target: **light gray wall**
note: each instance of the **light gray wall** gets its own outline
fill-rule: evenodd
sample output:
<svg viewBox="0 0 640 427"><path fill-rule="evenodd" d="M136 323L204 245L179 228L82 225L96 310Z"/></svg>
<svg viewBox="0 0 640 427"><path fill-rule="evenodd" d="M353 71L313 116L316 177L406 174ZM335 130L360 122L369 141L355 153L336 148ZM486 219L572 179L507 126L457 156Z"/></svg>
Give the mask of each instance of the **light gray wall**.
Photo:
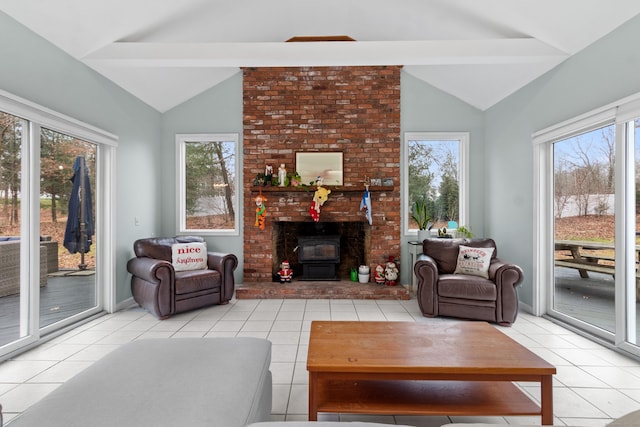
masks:
<svg viewBox="0 0 640 427"><path fill-rule="evenodd" d="M165 235L172 236L177 233L176 188L177 178L176 149L175 134L194 133L239 133L240 149L240 158L237 165L240 192L242 188L242 135L243 131L242 104L242 73L238 69L238 73L199 95L164 113L162 123L162 152L161 167L163 171L162 178L162 231ZM242 283L243 257L242 217L243 213L242 197L239 201L240 234L236 236L204 236L209 250L234 253L238 257L239 265L235 273L236 283Z"/></svg>
<svg viewBox="0 0 640 427"><path fill-rule="evenodd" d="M404 145L404 132L470 132L470 159L469 172L470 176L469 201L469 224L475 236L480 237L484 236L485 203L484 198L484 163L485 159L484 124L484 117L481 111L411 75L403 71L401 75L401 138ZM416 234L405 235L403 230L401 240L402 244L401 267L401 283L410 283L412 273L411 268L407 242L416 239ZM401 159L401 170L405 170L404 159ZM404 191L404 182L400 191Z"/></svg>
<svg viewBox="0 0 640 427"><path fill-rule="evenodd" d="M161 207L158 188L159 178L162 170L158 168L161 115L111 82L58 49L0 11L0 88L8 92L112 133L120 137L117 152L116 202L117 206L116 227L116 272L117 300L122 301L130 297L129 278L126 268L126 262L132 254L132 242L139 237L145 237L160 230ZM134 226L134 216L140 217L140 226Z"/></svg>
<svg viewBox="0 0 640 427"><path fill-rule="evenodd" d="M524 304L532 305L533 299L533 230L534 222L532 136L534 132L610 103L640 91L640 51L637 47L637 42L640 38L640 17L636 17L623 26L485 112L486 122L486 148L484 164L486 191L486 211L485 232L496 239L500 253L522 266L525 272L525 279L519 295Z"/></svg>
<svg viewBox="0 0 640 427"><path fill-rule="evenodd" d="M533 221L532 178L533 174L531 135L535 131L640 91L640 52L633 43L640 38L640 17L636 17L622 27L484 113L403 72L401 81L402 97L401 132L414 131L467 131L471 133L471 153L470 224L477 235L495 237L501 255L525 268L525 280L520 296L525 304L532 303ZM175 233L175 134L199 132L242 132L242 100L241 75L237 74L221 84L162 115L0 12L0 88L14 94L118 135L117 166L116 268L117 296L119 302L130 296L126 262L131 255L131 244L139 237ZM242 238L207 239L210 246L227 248L242 257ZM408 255L404 249L413 236L402 236L402 283L409 281ZM139 217L140 225L135 226L134 217Z"/></svg>

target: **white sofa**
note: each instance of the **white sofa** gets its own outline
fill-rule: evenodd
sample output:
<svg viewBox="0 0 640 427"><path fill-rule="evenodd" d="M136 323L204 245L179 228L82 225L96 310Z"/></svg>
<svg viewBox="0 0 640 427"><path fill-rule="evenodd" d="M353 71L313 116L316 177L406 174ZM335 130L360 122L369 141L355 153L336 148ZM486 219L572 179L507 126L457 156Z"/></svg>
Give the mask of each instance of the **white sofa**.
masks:
<svg viewBox="0 0 640 427"><path fill-rule="evenodd" d="M251 423L270 419L272 398L272 381L269 369L271 358L271 343L265 339L246 337L231 338L200 338L144 339L127 344L113 351L59 387L11 421L9 427L105 427L109 426L128 427L243 427Z"/></svg>
<svg viewBox="0 0 640 427"><path fill-rule="evenodd" d="M640 427L640 410L629 413L609 423L604 425L603 427ZM504 425L496 424L468 423L454 423L441 426L443 427L499 427ZM538 427L540 426L519 425L515 425L509 424L509 427Z"/></svg>

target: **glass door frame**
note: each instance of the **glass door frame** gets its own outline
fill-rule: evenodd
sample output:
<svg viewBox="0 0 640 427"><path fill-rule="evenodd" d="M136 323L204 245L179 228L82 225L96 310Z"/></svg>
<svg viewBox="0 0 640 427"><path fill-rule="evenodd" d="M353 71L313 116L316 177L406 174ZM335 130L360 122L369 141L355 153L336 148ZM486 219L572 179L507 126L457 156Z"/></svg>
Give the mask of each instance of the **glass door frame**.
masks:
<svg viewBox="0 0 640 427"><path fill-rule="evenodd" d="M629 139L629 122L634 117L640 117L640 94L634 96L535 133L533 137L534 181L534 214L535 221L533 233L534 252L533 293L532 309L535 316L550 315L570 326L607 342L612 346L636 355L640 355L640 345L633 345L627 340L631 333L635 333L635 325L630 325L629 316L635 316L635 298L630 298L628 290L630 279L635 285L635 192L633 134ZM616 262L615 278L615 332L612 333L553 310L554 262L554 203L553 198L554 182L553 144L562 139L600 127L615 124L615 146L616 154L615 177L615 210L616 214L615 225L615 252L622 262ZM626 114L621 114L620 104L625 106Z"/></svg>
<svg viewBox="0 0 640 427"><path fill-rule="evenodd" d="M62 330L79 321L105 311L111 313L116 310L115 263L115 188L117 136L72 118L45 108L4 91L0 89L0 110L25 120L25 129L22 142L21 179L22 204L21 214L21 241L29 243L21 245L20 254L21 271L29 273L20 275L20 285L21 292L20 305L20 338L12 342L0 347L0 360L5 359L39 342L47 335L53 336L55 331ZM83 312L42 328L39 327L39 300L40 294L39 279L40 251L39 247L40 225L39 207L40 203L40 132L43 127L97 144L96 182L95 208L96 212L96 234L98 247L96 251L96 306ZM33 210L37 208L38 214Z"/></svg>

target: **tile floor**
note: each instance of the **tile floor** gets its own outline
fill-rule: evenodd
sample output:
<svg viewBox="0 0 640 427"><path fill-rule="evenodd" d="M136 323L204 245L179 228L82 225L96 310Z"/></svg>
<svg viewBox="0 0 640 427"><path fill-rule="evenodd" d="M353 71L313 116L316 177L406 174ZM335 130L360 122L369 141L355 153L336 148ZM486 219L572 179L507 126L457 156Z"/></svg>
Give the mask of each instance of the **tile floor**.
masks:
<svg viewBox="0 0 640 427"><path fill-rule="evenodd" d="M307 375L305 366L311 320L414 321L423 323L456 321L449 319L428 319L421 316L416 301L299 299L234 300L228 305L211 307L179 315L160 322L139 308L132 309L101 317L0 365L0 402L4 408L5 423L89 365L117 347L133 340L155 337L259 336L272 340L273 406L273 420L305 420L307 416ZM558 373L554 379L554 407L555 423L559 425L603 426L612 419L640 408L640 362L614 352L544 319L522 313L512 328L495 327L557 366ZM539 417L458 417L374 416L332 414L320 414L320 420L372 421L390 424L401 424L422 427L434 427L450 422L483 422L540 424ZM537 398L539 391L536 387L523 384L523 388Z"/></svg>

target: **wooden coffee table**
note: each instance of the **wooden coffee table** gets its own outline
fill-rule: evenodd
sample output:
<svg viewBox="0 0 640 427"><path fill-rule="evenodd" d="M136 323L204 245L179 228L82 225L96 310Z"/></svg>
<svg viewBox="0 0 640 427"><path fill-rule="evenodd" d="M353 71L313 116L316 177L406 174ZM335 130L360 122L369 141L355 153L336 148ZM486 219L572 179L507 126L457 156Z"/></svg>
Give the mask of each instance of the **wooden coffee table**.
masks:
<svg viewBox="0 0 640 427"><path fill-rule="evenodd" d="M307 363L309 374L309 420L316 421L318 412L412 415L541 415L542 425L551 425L553 421L552 376L557 371L554 367L489 324L481 322L432 323L404 322L312 321ZM512 382L539 382L541 387L540 406Z"/></svg>

